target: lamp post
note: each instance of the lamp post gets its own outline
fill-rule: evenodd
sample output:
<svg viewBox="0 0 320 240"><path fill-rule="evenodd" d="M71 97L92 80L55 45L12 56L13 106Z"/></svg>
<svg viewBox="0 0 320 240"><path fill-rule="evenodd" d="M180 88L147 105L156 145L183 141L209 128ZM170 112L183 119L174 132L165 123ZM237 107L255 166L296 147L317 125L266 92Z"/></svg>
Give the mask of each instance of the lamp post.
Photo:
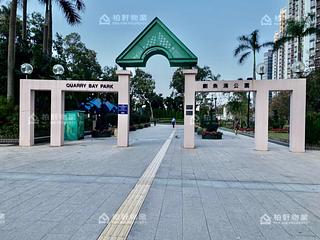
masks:
<svg viewBox="0 0 320 240"><path fill-rule="evenodd" d="M52 70L57 79L59 80L61 79L61 75L63 75L65 71L63 66L59 64L55 64L57 65L54 65Z"/></svg>
<svg viewBox="0 0 320 240"><path fill-rule="evenodd" d="M292 65L291 70L296 74L297 78L300 78L302 75L305 69L305 64L303 62L299 61L297 62L296 62Z"/></svg>
<svg viewBox="0 0 320 240"><path fill-rule="evenodd" d="M257 72L256 70L257 74L259 74L262 81L263 77L263 76L266 72L266 65L263 63L259 64L257 67Z"/></svg>
<svg viewBox="0 0 320 240"><path fill-rule="evenodd" d="M28 75L32 74L33 70L33 69L32 65L28 63L25 63L21 65L20 70L24 75L25 73L25 78L28 79Z"/></svg>

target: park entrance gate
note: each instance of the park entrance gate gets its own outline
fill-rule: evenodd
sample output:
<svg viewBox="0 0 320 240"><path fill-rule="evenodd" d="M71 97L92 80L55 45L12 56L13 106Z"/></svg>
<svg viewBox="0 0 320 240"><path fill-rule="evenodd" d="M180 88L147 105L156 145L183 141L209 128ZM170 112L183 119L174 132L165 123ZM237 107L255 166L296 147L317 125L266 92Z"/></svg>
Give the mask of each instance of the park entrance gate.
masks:
<svg viewBox="0 0 320 240"><path fill-rule="evenodd" d="M198 58L156 17L119 56L115 61L123 70L117 70L118 82L58 80L20 80L20 146L30 146L34 144L34 103L35 91L51 91L51 129L50 146L62 146L64 142L64 96L66 91L93 92L118 92L118 134L117 145L126 148L129 144L129 128L130 106L129 84L131 72L125 69L129 67L145 67L149 58L157 54L165 56L168 60L171 67L182 67L185 78L184 109L184 148L194 148L195 108L195 92L230 92L239 91L246 92L251 91L256 94L255 135L255 149L264 151L268 149L268 115L269 91L291 91L290 132L290 150L294 152L305 152L305 115L306 93L306 79L283 80L239 81L196 81L197 70L193 67L197 65Z"/></svg>

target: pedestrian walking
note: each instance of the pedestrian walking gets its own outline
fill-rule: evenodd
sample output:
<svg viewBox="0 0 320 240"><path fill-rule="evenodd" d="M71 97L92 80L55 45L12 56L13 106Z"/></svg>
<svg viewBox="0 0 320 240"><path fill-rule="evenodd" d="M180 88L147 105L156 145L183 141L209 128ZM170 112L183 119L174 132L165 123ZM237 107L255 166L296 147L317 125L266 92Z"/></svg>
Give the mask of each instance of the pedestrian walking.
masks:
<svg viewBox="0 0 320 240"><path fill-rule="evenodd" d="M171 122L174 129L176 124L176 119L174 118L172 118Z"/></svg>
<svg viewBox="0 0 320 240"><path fill-rule="evenodd" d="M240 123L239 119L235 119L234 125L234 129L235 135L239 135L238 134L240 127Z"/></svg>

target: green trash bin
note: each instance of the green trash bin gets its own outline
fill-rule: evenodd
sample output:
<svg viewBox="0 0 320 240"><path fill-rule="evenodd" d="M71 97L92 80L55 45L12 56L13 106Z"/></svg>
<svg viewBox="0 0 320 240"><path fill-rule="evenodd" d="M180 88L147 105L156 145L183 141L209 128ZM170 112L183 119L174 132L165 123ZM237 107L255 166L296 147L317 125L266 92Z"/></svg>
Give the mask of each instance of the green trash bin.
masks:
<svg viewBox="0 0 320 240"><path fill-rule="evenodd" d="M73 141L81 139L85 138L84 137L84 113L85 112L76 110L74 111L65 111L64 120L64 131L65 129L64 135L64 139L66 140Z"/></svg>

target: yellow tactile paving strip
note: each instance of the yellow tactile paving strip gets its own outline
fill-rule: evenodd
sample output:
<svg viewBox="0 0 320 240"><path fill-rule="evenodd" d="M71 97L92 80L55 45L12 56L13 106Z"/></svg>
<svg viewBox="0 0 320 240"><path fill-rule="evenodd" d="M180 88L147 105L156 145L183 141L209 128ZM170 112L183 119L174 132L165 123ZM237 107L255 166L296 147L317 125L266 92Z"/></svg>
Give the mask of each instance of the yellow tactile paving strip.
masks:
<svg viewBox="0 0 320 240"><path fill-rule="evenodd" d="M173 131L169 137L163 145L160 150L145 171L135 186L122 204L109 223L97 240L125 240L127 237L131 229L150 188L159 167L166 153L176 131Z"/></svg>

